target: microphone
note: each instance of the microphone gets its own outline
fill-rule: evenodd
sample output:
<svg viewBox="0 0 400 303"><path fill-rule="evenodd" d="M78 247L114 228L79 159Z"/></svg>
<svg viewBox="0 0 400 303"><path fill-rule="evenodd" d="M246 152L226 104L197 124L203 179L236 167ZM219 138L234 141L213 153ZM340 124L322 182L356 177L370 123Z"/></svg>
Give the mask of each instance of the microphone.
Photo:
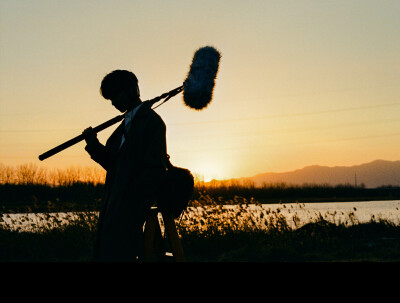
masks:
<svg viewBox="0 0 400 303"><path fill-rule="evenodd" d="M221 56L220 52L213 47L209 46L206 46L198 49L195 53L186 79L183 84L183 96L185 105L196 110L201 110L206 107L211 101L215 84L215 80L218 70Z"/></svg>
<svg viewBox="0 0 400 303"><path fill-rule="evenodd" d="M221 56L219 52L215 48L208 46L200 48L195 52L189 72L186 79L182 85L149 101L151 105L161 100L166 99L156 107L160 106L174 96L183 91L184 103L189 107L196 110L200 110L206 107L211 101L215 84L215 80L218 69ZM84 138L83 133L40 155L38 159L42 161L67 148L85 139ZM92 129L97 133L110 126L124 119L124 114L115 117Z"/></svg>

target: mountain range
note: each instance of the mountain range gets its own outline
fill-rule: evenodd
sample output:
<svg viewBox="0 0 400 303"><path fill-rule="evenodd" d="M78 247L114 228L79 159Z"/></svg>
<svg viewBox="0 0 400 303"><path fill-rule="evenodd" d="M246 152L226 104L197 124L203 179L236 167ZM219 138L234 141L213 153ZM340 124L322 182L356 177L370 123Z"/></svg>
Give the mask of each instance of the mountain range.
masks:
<svg viewBox="0 0 400 303"><path fill-rule="evenodd" d="M271 172L259 174L252 177L248 177L236 179L241 182L246 181L252 181L257 186L262 186L264 182L266 184L282 182L288 184L293 184L300 185L305 183L312 184L325 184L336 185L340 184L363 185L368 188L373 188L386 185L400 186L400 161L375 160L369 163L351 166L338 166L332 167L316 165L309 166L296 170L288 172L276 173Z"/></svg>

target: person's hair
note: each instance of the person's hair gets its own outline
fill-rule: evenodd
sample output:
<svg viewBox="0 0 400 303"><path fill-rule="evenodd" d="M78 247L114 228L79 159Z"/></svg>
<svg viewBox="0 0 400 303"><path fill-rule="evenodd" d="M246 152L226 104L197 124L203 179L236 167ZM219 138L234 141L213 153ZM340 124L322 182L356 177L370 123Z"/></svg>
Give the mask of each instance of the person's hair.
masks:
<svg viewBox="0 0 400 303"><path fill-rule="evenodd" d="M137 96L139 99L140 95L138 84L138 80L134 73L126 70L114 70L103 78L100 88L100 93L104 98L109 100L116 96L122 89L128 92L132 90L137 93Z"/></svg>

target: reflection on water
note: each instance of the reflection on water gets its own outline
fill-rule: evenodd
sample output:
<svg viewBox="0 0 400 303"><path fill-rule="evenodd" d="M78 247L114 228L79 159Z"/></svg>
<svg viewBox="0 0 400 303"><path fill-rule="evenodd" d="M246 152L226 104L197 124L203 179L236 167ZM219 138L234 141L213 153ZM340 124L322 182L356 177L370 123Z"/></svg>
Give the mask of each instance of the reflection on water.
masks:
<svg viewBox="0 0 400 303"><path fill-rule="evenodd" d="M249 223L260 228L267 226L266 222L270 222L281 216L285 217L288 224L291 228L297 228L307 223L315 221L321 216L326 220L338 224L351 224L368 222L372 220L387 220L397 225L400 225L400 200L390 201L337 202L317 203L264 204L260 205L251 204L241 206L233 205L198 207L188 207L181 219L179 223L186 226L201 225L207 226L204 224L211 221L217 224L227 225L234 224L239 225L243 222L248 225ZM49 228L67 224L83 213L66 212L68 213L10 214L4 214L0 219L0 224L6 225L8 228L16 230L39 230L44 227Z"/></svg>

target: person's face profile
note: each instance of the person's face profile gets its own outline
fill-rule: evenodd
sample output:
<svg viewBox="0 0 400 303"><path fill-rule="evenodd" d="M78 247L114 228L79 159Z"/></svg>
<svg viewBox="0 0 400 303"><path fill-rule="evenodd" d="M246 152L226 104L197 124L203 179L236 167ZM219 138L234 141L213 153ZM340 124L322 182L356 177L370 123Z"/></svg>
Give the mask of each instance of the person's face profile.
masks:
<svg viewBox="0 0 400 303"><path fill-rule="evenodd" d="M131 109L133 106L132 102L127 93L123 90L122 90L112 98L111 97L111 102L114 107L121 112L125 112L127 110Z"/></svg>

